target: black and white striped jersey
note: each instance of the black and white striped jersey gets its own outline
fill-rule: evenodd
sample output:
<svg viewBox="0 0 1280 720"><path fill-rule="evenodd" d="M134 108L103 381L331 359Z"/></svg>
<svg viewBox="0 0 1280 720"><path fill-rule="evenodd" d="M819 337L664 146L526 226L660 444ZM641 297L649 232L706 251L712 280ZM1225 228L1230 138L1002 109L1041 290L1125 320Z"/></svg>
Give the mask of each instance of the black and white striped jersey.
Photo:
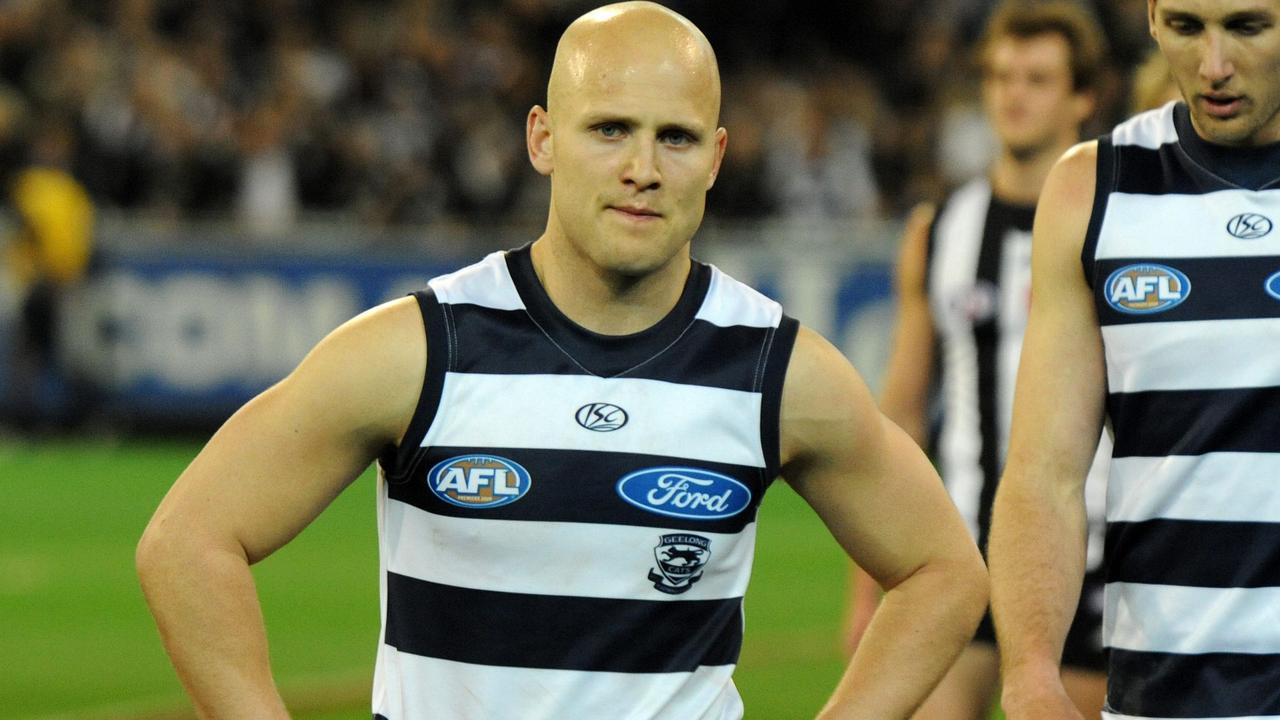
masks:
<svg viewBox="0 0 1280 720"><path fill-rule="evenodd" d="M427 330L429 359L421 402L403 444L380 461L379 510L383 628L374 684L374 716L395 720L438 718L737 719L743 706L731 678L743 637L742 601L752 564L757 506L779 467L779 418L782 383L798 326L772 301L706 264L695 262L677 307L653 328L624 337L597 335L571 322L555 308L535 277L528 245L439 278L417 296Z"/></svg>
<svg viewBox="0 0 1280 720"><path fill-rule="evenodd" d="M1280 146L1236 150L1211 145L1196 135L1185 104L1173 103L1130 119L1099 141L1097 196L1083 252L1084 270L1093 290L1104 344L1108 385L1107 410L1116 436L1107 508L1105 641L1110 650L1107 718L1280 718L1280 231Z"/></svg>
<svg viewBox="0 0 1280 720"><path fill-rule="evenodd" d="M980 177L955 190L942 204L930 231L929 258L926 290L936 331L939 361L940 425L932 451L947 489L985 555L990 527L991 509L1007 449L1015 384L1030 302L1032 229L1035 206L1012 204L993 195L989 180ZM1109 438L1104 435L1086 486L1090 533L1087 568L1096 570L1102 563L1107 460L1110 450Z"/></svg>

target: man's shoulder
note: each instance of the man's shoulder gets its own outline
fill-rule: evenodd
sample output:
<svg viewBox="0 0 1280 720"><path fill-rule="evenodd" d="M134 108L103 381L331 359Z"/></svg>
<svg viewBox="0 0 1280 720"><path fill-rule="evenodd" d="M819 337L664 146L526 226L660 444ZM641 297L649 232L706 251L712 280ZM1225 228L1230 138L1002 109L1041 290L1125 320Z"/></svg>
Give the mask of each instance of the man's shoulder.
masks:
<svg viewBox="0 0 1280 720"><path fill-rule="evenodd" d="M419 303L414 296L405 296L374 306L353 318L335 330L325 341L363 353L368 353L370 348L378 348L387 353L401 352L410 346L405 338L422 336L423 323Z"/></svg>
<svg viewBox="0 0 1280 720"><path fill-rule="evenodd" d="M1041 213L1052 213L1064 207L1069 208L1091 207L1095 190L1100 143L1096 140L1089 140L1078 144L1070 148L1058 159L1050 173L1037 205Z"/></svg>

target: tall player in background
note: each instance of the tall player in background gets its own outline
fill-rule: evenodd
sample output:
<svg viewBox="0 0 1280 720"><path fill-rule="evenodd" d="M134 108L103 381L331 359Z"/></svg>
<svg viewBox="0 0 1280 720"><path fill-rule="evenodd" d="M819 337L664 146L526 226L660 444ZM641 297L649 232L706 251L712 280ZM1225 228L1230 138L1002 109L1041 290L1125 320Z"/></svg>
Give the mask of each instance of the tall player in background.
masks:
<svg viewBox="0 0 1280 720"><path fill-rule="evenodd" d="M988 175L965 184L945 199L935 217L932 207L919 207L908 221L897 272L898 311L892 351L881 401L882 411L930 449L949 492L981 548L987 544L992 503L1006 448L1016 372L1029 304L1031 229L1037 197L1055 160L1079 139L1079 126L1093 113L1095 83L1103 61L1103 36L1095 20L1075 3L1016 0L1000 5L989 19L980 48L983 105L1000 145ZM1102 454L1089 483L1093 519L1087 576L1067 641L1063 677L1071 697L1083 714L1097 716L1105 695L1104 659L1101 646L1102 582L1095 570L1101 563L1106 460ZM999 690L995 631L987 614L974 639L916 717L984 719ZM854 645L875 611L878 593L869 575L856 571L849 638ZM941 430L930 439L929 419L933 405L941 406Z"/></svg>
<svg viewBox="0 0 1280 720"><path fill-rule="evenodd" d="M732 676L742 638L742 599L750 572L757 507L770 481L780 474L812 505L844 548L891 590L822 717L907 717L944 673L980 618L988 584L979 556L920 449L882 416L854 370L832 345L786 316L777 304L690 256L690 246L727 143L719 124L720 80L713 53L703 34L683 18L653 3L621 3L590 12L569 26L558 45L545 108L534 107L527 119L527 147L534 167L552 180L547 230L535 242L432 281L428 290L364 313L323 340L290 376L249 403L222 428L179 479L152 519L137 552L144 589L178 673L205 717L276 718L287 715L271 677L263 625L249 567L299 532L377 456L381 472L378 491L383 631L374 682L373 713L388 720L452 718L734 720L744 713Z"/></svg>
<svg viewBox="0 0 1280 720"><path fill-rule="evenodd" d="M1105 642L1109 652L1106 718L1280 718L1280 487L1280 234L1274 226L1280 219L1280 0L1148 0L1148 22L1185 100L1138 115L1097 141L1080 144L1059 160L1046 182L1035 223L1032 309L1019 375L1009 459L996 499L989 555L1004 682L1003 704L1011 720L1080 718L1059 683L1059 657L1084 565L1085 514L1081 483L1105 415L1114 431L1114 448L1107 503Z"/></svg>

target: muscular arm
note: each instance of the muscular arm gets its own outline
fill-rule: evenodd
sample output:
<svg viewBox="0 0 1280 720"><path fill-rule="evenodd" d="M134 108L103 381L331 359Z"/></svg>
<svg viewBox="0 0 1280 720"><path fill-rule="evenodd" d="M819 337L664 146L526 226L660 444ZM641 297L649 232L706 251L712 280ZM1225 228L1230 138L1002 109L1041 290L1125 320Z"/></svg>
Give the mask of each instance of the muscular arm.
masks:
<svg viewBox="0 0 1280 720"><path fill-rule="evenodd" d="M156 511L137 548L137 564L143 590L179 676L203 718L279 718L288 716L271 677L263 621L249 567L289 541L317 516L370 462L382 446L399 438L411 418L422 383L426 346L417 302L408 297L370 311L345 324L320 343L291 375L244 406L217 432L173 486Z"/></svg>
<svg viewBox="0 0 1280 720"><path fill-rule="evenodd" d="M803 328L797 339L785 385L782 409L783 476L812 506L844 548L887 591L878 610L822 718L905 718L921 703L968 640L982 614L987 598L986 574L980 556L924 454L907 434L881 415L864 384L839 352L816 334Z"/></svg>
<svg viewBox="0 0 1280 720"><path fill-rule="evenodd" d="M1091 295L1083 274L1080 253L1092 209L1097 144L1089 143L1068 151L1051 172L1042 195L1034 228L1032 305L1020 363L1008 460L995 500L988 556L993 583L992 602L1001 651L1005 708L1011 718L1078 717L1063 695L1058 668L1065 637L1078 601L1085 562L1086 528L1083 488L1101 430L1106 384L1101 338Z"/></svg>
<svg viewBox="0 0 1280 720"><path fill-rule="evenodd" d="M933 368L934 330L928 302L926 281L929 233L935 209L927 203L916 207L908 218L904 232L895 277L897 308L891 351L879 406L885 416L907 432L922 447L926 440L926 412ZM851 565L850 597L846 614L845 645L847 651L852 652L860 642L879 604L879 589L873 578L858 566Z"/></svg>
<svg viewBox="0 0 1280 720"><path fill-rule="evenodd" d="M881 411L923 447L926 439L926 412L933 369L934 332L927 293L928 236L934 216L932 205L921 205L914 209L906 224L895 277L897 312L891 351L880 401Z"/></svg>

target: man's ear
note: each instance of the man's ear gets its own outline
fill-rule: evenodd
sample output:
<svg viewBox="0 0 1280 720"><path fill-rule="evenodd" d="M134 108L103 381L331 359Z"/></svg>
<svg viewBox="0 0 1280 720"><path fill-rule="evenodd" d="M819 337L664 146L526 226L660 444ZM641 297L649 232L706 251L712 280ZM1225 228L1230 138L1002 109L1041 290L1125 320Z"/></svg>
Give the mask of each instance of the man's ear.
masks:
<svg viewBox="0 0 1280 720"><path fill-rule="evenodd" d="M527 149L530 161L536 171L543 175L548 176L552 174L553 166L553 146L549 114L543 107L535 105L529 112L526 125L526 135Z"/></svg>
<svg viewBox="0 0 1280 720"><path fill-rule="evenodd" d="M716 130L714 138L715 144L715 159L707 183L707 190L710 190L714 185L721 167L727 145L727 130L721 127Z"/></svg>

